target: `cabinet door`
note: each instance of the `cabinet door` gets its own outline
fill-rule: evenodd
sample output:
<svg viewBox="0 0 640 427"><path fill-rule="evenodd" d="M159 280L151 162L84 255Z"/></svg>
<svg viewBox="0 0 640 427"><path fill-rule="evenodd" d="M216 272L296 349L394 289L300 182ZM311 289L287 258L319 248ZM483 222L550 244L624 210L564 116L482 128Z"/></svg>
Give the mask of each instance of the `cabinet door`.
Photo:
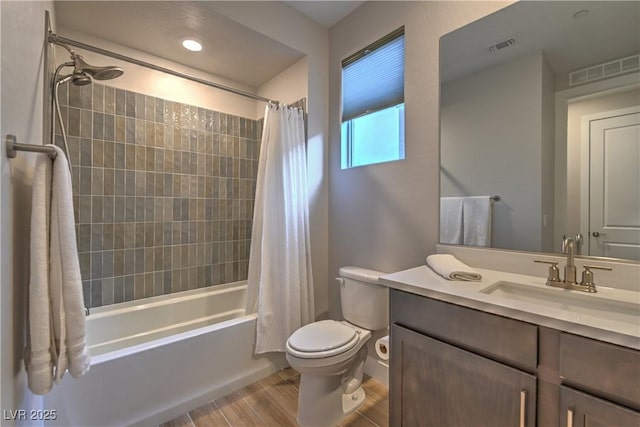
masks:
<svg viewBox="0 0 640 427"><path fill-rule="evenodd" d="M491 427L536 426L536 378L529 374L393 324L391 328L390 412L391 426L425 427L484 426Z"/></svg>
<svg viewBox="0 0 640 427"><path fill-rule="evenodd" d="M560 426L573 427L636 427L640 426L640 413L635 411L595 397L585 393L577 391L565 386L561 386L560 395L561 412L560 413Z"/></svg>

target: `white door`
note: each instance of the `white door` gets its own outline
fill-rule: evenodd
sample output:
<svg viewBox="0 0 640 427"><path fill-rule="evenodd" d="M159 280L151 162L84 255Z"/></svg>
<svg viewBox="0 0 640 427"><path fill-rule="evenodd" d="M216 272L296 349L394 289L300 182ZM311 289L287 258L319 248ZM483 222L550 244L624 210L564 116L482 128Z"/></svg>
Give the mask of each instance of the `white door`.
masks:
<svg viewBox="0 0 640 427"><path fill-rule="evenodd" d="M633 113L590 121L590 161L589 222L589 255L640 260L640 113Z"/></svg>

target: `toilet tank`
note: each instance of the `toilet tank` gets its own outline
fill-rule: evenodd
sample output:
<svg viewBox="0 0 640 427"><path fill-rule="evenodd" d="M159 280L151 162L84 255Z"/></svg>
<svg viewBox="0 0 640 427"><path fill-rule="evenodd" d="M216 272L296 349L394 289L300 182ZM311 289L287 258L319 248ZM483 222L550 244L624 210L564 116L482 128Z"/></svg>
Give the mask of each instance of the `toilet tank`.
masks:
<svg viewBox="0 0 640 427"><path fill-rule="evenodd" d="M389 296L388 288L379 284L378 278L387 273L351 266L339 268L338 286L340 290L342 314L345 320L360 327L373 331L387 328L389 320Z"/></svg>

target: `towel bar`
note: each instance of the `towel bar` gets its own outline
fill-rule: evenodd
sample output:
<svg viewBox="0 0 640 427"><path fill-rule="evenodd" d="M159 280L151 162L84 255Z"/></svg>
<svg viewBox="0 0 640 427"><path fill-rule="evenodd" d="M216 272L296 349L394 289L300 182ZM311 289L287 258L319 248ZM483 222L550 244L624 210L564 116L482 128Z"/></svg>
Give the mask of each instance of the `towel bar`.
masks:
<svg viewBox="0 0 640 427"><path fill-rule="evenodd" d="M17 155L17 151L33 152L47 154L51 159L55 159L57 154L54 148L47 146L31 144L24 144L18 143L15 135L8 134L6 137L6 152L8 158L15 158Z"/></svg>

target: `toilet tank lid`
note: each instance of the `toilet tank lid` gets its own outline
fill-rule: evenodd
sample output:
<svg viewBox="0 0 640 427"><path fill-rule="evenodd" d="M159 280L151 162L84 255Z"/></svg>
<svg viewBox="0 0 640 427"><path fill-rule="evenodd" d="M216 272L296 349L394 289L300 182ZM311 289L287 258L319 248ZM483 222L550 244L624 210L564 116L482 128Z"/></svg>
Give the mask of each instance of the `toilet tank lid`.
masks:
<svg viewBox="0 0 640 427"><path fill-rule="evenodd" d="M387 274L382 272L353 266L344 266L339 269L339 275L344 278L348 278L364 282L378 284L378 280L380 276Z"/></svg>

